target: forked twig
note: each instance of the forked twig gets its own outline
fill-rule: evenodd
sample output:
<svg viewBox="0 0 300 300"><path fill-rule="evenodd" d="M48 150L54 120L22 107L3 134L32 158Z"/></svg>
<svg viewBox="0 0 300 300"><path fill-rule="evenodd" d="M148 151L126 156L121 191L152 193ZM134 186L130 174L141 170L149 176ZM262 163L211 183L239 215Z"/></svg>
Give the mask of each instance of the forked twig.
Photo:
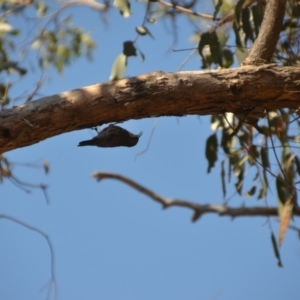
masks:
<svg viewBox="0 0 300 300"><path fill-rule="evenodd" d="M184 200L179 199L167 198L161 196L155 193L151 190L124 176L118 174L106 172L96 172L91 175L99 181L105 179L113 179L118 180L126 184L157 202L161 204L164 209L174 206L175 207L184 207L190 209L194 212L192 219L193 222L197 221L203 214L212 213L217 214L220 216L226 216L234 218L236 217L261 216L278 216L278 207L247 207L243 206L235 208L236 207L230 207L226 205L208 204L200 204ZM300 216L300 208L296 208L292 215L296 216Z"/></svg>

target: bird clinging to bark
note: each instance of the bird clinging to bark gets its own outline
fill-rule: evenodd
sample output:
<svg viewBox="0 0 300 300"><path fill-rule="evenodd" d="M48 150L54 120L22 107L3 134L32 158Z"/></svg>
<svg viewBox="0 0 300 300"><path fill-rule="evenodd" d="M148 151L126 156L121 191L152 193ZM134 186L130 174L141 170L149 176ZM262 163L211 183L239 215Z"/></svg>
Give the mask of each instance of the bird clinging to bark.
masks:
<svg viewBox="0 0 300 300"><path fill-rule="evenodd" d="M98 133L98 135L93 138L89 140L83 141L78 144L78 146L87 146L108 147L118 147L120 146L131 147L135 146L138 142L139 138L142 134L142 132L136 135L118 126L110 124L110 125Z"/></svg>

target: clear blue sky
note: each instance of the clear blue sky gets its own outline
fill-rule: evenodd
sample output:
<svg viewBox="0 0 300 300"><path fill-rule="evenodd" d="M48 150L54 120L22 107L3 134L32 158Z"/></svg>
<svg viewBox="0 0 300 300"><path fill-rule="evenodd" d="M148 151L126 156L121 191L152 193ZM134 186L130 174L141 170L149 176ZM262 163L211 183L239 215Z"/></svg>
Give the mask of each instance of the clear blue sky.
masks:
<svg viewBox="0 0 300 300"><path fill-rule="evenodd" d="M27 182L48 184L49 206L38 188L29 195L6 180L1 186L0 211L38 228L50 236L55 254L55 270L59 299L111 299L146 300L217 299L228 300L299 299L300 244L295 232L288 231L281 252L284 268L278 268L271 244L269 227L264 218L242 218L234 220L213 215L205 215L197 223L191 223L191 212L181 208L162 209L158 204L119 182L107 180L99 183L89 176L95 171L111 171L127 176L163 196L180 198L201 203L223 203L219 166L208 175L205 154L205 140L211 134L208 117L187 116L180 118L171 117L159 119L149 150L135 160L135 155L146 148L155 119L135 120L120 125L135 133L144 132L135 148L104 149L93 147L76 147L79 141L91 138L95 133L89 129L64 134L25 148L17 149L6 154L11 162L40 163L45 159L51 164L49 176L44 175L41 169L28 168L15 165L17 177ZM142 22L144 11L142 3L132 2L133 16L128 19L122 18L116 9L111 9L107 16L108 24L104 24L96 11L82 7L72 9L75 23L90 31L98 46L92 64L83 58L76 61L60 76L51 69L47 72L49 77L39 96L46 96L108 80L113 61L122 50L122 41L135 39L134 27ZM27 300L46 299L46 285L50 277L51 256L46 240L38 234L8 220L0 219L0 236L1 240L0 261L0 292L2 300ZM158 24L148 26L156 40L147 36L139 38L138 46L146 56L146 61L142 63L139 58L130 58L126 76L132 76L153 71L175 72L190 52L168 52L172 44L171 22L162 21ZM180 17L177 49L193 47L188 39L193 31L189 23ZM32 74L19 81L19 91L32 91L40 74L36 69ZM229 203L234 206L259 204L256 199L235 196ZM184 66L184 70L198 70L201 64L197 54ZM269 205L276 205L276 193L273 187L268 199ZM200 12L209 12L209 5L203 5ZM278 227L277 221L271 221L276 235Z"/></svg>

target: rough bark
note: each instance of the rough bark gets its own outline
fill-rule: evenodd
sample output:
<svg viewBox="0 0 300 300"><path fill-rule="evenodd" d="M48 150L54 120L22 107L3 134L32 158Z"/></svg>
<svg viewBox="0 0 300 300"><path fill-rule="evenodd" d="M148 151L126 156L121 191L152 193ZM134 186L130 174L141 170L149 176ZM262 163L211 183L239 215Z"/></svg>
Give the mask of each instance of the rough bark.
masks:
<svg viewBox="0 0 300 300"><path fill-rule="evenodd" d="M21 147L28 146L59 134L76 130L93 127L104 123L115 122L159 116L206 115L217 114L228 112L243 114L255 109L255 111L270 110L281 108L299 109L300 105L300 68L294 67L278 67L270 65L261 66L247 66L236 69L225 69L219 70L171 73L157 72L112 82L93 85L47 97L0 112L0 153Z"/></svg>
<svg viewBox="0 0 300 300"><path fill-rule="evenodd" d="M258 37L255 41L253 46L248 56L243 63L243 65L255 65L264 64L270 62L276 47L279 37L280 32L282 28L283 19L285 14L286 0L268 0L267 3L263 21L261 27Z"/></svg>

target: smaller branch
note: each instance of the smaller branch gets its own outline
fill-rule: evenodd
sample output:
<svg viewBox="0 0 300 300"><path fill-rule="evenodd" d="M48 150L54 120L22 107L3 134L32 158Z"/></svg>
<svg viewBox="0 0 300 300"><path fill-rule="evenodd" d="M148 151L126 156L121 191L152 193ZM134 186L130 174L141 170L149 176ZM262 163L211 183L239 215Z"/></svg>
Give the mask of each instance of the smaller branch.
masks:
<svg viewBox="0 0 300 300"><path fill-rule="evenodd" d="M193 222L197 221L203 214L212 213L217 214L220 216L228 216L233 218L237 217L262 216L278 216L278 211L277 207L244 207L244 206L236 208L223 205L206 204L200 205L202 204L195 203L188 201L176 199L166 198L159 195L130 179L124 176L117 174L105 172L96 172L91 175L99 181L105 179L113 179L118 180L126 184L157 202L161 204L164 209L174 206L177 207L184 207L190 209L194 212L192 219ZM293 213L294 216L300 216L300 208L296 208Z"/></svg>
<svg viewBox="0 0 300 300"><path fill-rule="evenodd" d="M19 187L20 188L24 190L28 193L31 191L24 188L26 186L32 188L37 188L41 189L44 194L46 201L47 205L51 204L47 193L47 186L41 183L42 184L34 184L26 182L23 181L17 178L16 176L12 175L11 176L7 178L10 179L12 183Z"/></svg>
<svg viewBox="0 0 300 300"><path fill-rule="evenodd" d="M38 82L36 87L35 88L28 96L25 102L30 102L35 95L44 83L45 79L46 79L46 75L45 77L41 78Z"/></svg>
<svg viewBox="0 0 300 300"><path fill-rule="evenodd" d="M176 9L176 10L189 14L197 16L205 19L212 20L213 20L213 16L211 15L199 13L183 7L176 4L169 3L162 0L158 0L158 2L165 6Z"/></svg>
<svg viewBox="0 0 300 300"><path fill-rule="evenodd" d="M73 1L68 1L62 2L63 7L60 9L64 9L67 8L71 6L80 5L89 6L94 9L96 10L103 11L107 10L108 6L108 0L106 4L98 3L97 1L91 0L75 0Z"/></svg>
<svg viewBox="0 0 300 300"><path fill-rule="evenodd" d="M89 6L92 8L101 12L106 11L108 8L108 4L103 4L96 2L98 1L90 0L77 0L73 1L70 1L62 2L62 7L61 7L56 11L52 14L48 16L45 17L49 19L41 31L40 36L42 36L43 35L46 28L50 23L53 20L57 18L60 13L64 10L69 8L70 7L80 5Z"/></svg>
<svg viewBox="0 0 300 300"><path fill-rule="evenodd" d="M136 161L137 157L147 152L150 146L150 144L152 140L156 126L157 126L159 120L160 119L156 118L151 132L150 135L150 137L149 137L147 145L145 149L135 155L135 159Z"/></svg>
<svg viewBox="0 0 300 300"><path fill-rule="evenodd" d="M195 53L197 49L195 47L190 53L184 60L180 65L178 69L177 68L177 72L182 70L182 69L184 66L190 59ZM173 51L175 52L174 49Z"/></svg>
<svg viewBox="0 0 300 300"><path fill-rule="evenodd" d="M32 1L21 1L18 4L16 0L16 5L1 14L0 15L0 19L3 19L7 17L11 14L18 12L20 12L26 8L26 7L31 5L34 2ZM22 3L23 2L25 3Z"/></svg>
<svg viewBox="0 0 300 300"><path fill-rule="evenodd" d="M37 184L26 182L17 178L14 174L12 170L12 167L14 163L9 162L6 158L0 155L0 182L1 182L5 179L9 180L15 185L19 188L23 190L27 193L31 193L31 190L26 188L26 187L33 188L38 188L42 190L44 194L46 201L47 204L49 205L50 202L47 193L47 186L44 184ZM43 167L46 174L49 172L49 166L47 162L44 162ZM31 165L26 165L32 167L34 167Z"/></svg>
<svg viewBox="0 0 300 300"><path fill-rule="evenodd" d="M263 20L259 34L252 47L248 56L242 64L243 65L257 65L262 64L269 63L274 53L278 40L282 26L284 15L285 14L286 0L269 0L267 2Z"/></svg>
<svg viewBox="0 0 300 300"><path fill-rule="evenodd" d="M51 264L51 276L49 286L49 290L51 289L51 285L53 284L54 286L54 290L55 294L54 299L57 299L57 288L55 276L55 259L54 250L50 239L48 235L39 229L35 227L17 219L11 216L3 214L0 214L0 218L9 220L18 224L43 236L46 240L48 244L49 250L50 248ZM48 295L49 293L50 291L48 291Z"/></svg>
<svg viewBox="0 0 300 300"><path fill-rule="evenodd" d="M292 230L296 231L298 235L299 239L300 237L300 228L299 228L295 226L290 225L289 228Z"/></svg>

